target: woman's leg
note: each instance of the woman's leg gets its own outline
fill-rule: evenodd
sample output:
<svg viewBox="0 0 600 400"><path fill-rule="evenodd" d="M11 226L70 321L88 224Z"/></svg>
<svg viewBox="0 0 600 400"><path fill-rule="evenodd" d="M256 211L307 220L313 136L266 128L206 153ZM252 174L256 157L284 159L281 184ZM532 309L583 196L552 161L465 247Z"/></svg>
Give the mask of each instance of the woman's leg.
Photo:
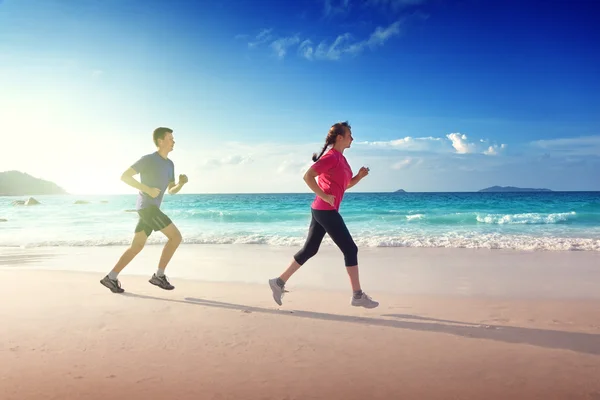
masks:
<svg viewBox="0 0 600 400"><path fill-rule="evenodd" d="M279 278L285 282L303 265L318 252L321 243L325 235L326 231L316 220L313 214L311 221L307 238L302 249L295 254L290 265Z"/></svg>
<svg viewBox="0 0 600 400"><path fill-rule="evenodd" d="M313 212L307 238L302 249L295 254L290 264L284 272L277 278L269 280L269 283L273 292L273 297L277 304L282 305L281 301L284 291L284 285L289 279L298 269L318 252L320 245L325 234L325 229L315 220Z"/></svg>
<svg viewBox="0 0 600 400"><path fill-rule="evenodd" d="M327 233L341 250L344 255L346 269L349 277L353 292L352 305L357 306L362 306L368 308L372 308L376 307L380 304L374 301L362 291L359 277L358 262L358 249L341 215L336 211L317 211L314 215L318 223L324 227Z"/></svg>
<svg viewBox="0 0 600 400"><path fill-rule="evenodd" d="M323 226L327 233L342 252L344 256L345 263L353 291L356 292L361 290L358 269L358 249L341 215L336 211L326 211L318 212L315 215L317 222Z"/></svg>

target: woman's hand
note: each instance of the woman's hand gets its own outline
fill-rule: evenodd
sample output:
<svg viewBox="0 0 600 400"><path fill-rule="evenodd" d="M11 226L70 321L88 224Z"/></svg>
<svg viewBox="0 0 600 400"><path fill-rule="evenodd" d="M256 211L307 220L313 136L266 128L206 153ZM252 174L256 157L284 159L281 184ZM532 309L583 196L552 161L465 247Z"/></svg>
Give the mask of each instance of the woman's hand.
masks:
<svg viewBox="0 0 600 400"><path fill-rule="evenodd" d="M368 167L363 167L365 166L361 167L358 173L359 178L361 179L368 175L370 170L369 169Z"/></svg>
<svg viewBox="0 0 600 400"><path fill-rule="evenodd" d="M335 196L330 194L325 194L320 198L324 201L329 204L333 207L335 207L334 202L335 204Z"/></svg>

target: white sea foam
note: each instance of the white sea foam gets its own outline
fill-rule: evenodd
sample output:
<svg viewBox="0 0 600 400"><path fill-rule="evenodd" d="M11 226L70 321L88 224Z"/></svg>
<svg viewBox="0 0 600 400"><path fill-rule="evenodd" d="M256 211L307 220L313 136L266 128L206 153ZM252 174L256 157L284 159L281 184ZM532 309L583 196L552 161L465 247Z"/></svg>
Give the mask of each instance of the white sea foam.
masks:
<svg viewBox="0 0 600 400"><path fill-rule="evenodd" d="M576 212L566 212L562 213L552 213L548 214L534 213L512 214L489 214L485 215L481 214L477 214L477 221L481 223L494 224L554 224L566 221L576 216Z"/></svg>
<svg viewBox="0 0 600 400"><path fill-rule="evenodd" d="M588 238L548 237L540 237L524 235L484 234L461 234L431 235L427 236L416 233L396 236L381 236L355 237L355 241L359 247L417 247L424 248L437 247L452 248L534 250L591 251L600 251L600 239ZM301 247L304 243L305 237L291 237L255 234L234 236L206 234L189 237L184 237L184 244L245 244L252 245L256 244L278 246ZM129 245L130 239L125 237L117 240L104 239L84 240L61 240L29 242L25 241L2 243L1 247L34 247L75 246L79 247L94 246L122 246ZM148 245L157 245L162 244L166 241L162 236L156 235L148 239ZM323 241L323 246L336 246L328 236Z"/></svg>

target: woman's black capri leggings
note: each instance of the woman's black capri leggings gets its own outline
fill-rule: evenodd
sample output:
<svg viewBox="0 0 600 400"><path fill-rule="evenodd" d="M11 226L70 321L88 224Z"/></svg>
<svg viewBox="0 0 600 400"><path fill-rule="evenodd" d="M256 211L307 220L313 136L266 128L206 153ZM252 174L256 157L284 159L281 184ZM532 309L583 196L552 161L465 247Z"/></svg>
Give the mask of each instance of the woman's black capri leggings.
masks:
<svg viewBox="0 0 600 400"><path fill-rule="evenodd" d="M343 253L346 267L358 265L357 259L358 249L351 236L339 212L335 210L319 210L311 209L312 215L308 236L303 248L293 256L298 264L302 265L313 256L317 254L321 243L326 233L327 233L340 249Z"/></svg>

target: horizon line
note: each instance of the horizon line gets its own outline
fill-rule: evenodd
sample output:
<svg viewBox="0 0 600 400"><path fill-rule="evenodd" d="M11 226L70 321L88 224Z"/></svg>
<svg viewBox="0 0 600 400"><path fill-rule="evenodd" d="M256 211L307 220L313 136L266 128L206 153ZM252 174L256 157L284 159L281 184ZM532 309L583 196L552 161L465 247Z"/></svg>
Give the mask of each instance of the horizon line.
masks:
<svg viewBox="0 0 600 400"><path fill-rule="evenodd" d="M600 190L550 190L512 191L501 191L493 192L477 190L477 191L468 190L442 191L406 191L402 192L392 191L366 191L346 192L346 194L422 194L426 193L433 194L473 193L493 194L500 193L588 193L600 193ZM204 195L271 195L275 194L280 195L316 195L311 192L199 192L197 193L178 193L177 196ZM24 194L8 195L0 194L0 197L51 196L137 196L137 193L64 193L58 194ZM165 199L177 195L169 195L164 197Z"/></svg>

